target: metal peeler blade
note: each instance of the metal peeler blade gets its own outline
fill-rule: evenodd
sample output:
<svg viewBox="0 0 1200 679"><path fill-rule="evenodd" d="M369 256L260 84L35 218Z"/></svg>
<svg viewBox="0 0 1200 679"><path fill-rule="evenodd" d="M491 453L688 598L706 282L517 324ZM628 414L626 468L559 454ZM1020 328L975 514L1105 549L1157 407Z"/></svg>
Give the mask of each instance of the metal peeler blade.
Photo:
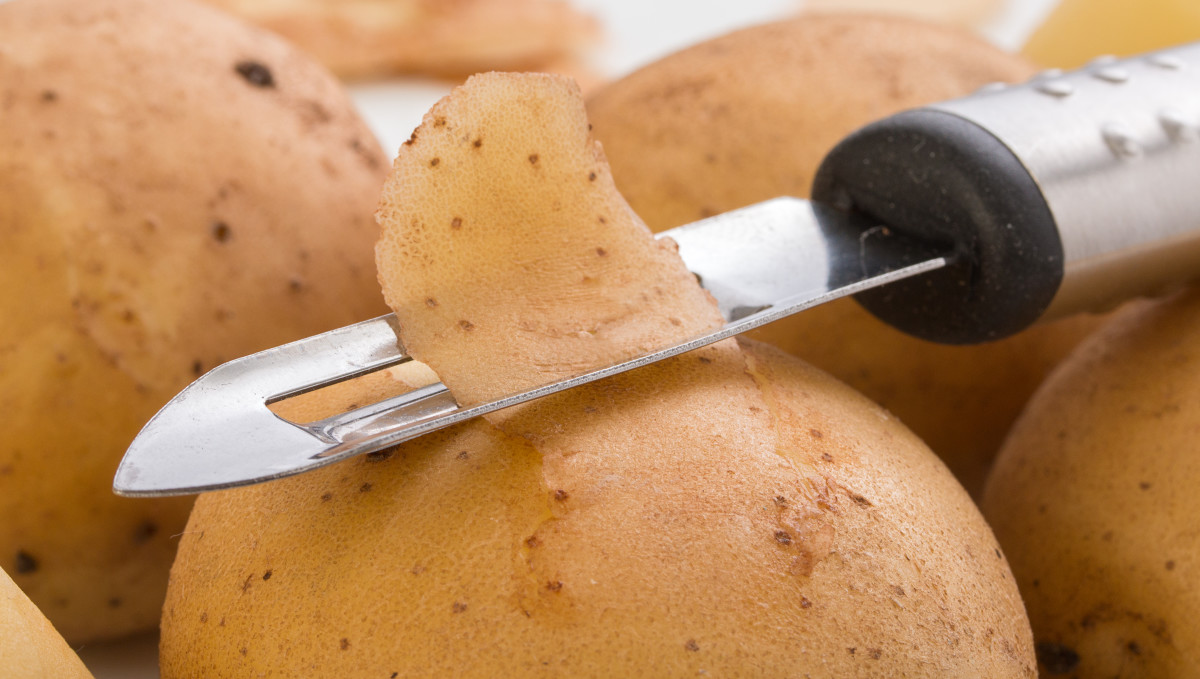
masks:
<svg viewBox="0 0 1200 679"><path fill-rule="evenodd" d="M912 241L859 217L804 200L782 197L661 233L678 242L680 255L717 301L727 323L721 330L602 369L470 408L461 408L442 384L438 383L327 419L303 425L290 422L269 411L269 404L411 360L398 342L394 316L387 315L222 364L191 384L159 411L134 439L116 473L113 491L124 496L156 496L189 494L259 483L307 471L355 455L378 451L464 420L597 380L695 349L832 300L947 266L952 258L927 243Z"/></svg>

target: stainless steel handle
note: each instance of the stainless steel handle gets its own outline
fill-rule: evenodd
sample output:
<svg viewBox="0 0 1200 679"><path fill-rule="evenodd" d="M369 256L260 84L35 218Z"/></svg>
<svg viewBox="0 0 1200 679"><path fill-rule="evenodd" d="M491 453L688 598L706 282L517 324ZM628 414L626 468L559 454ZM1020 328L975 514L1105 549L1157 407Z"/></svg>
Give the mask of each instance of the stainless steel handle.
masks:
<svg viewBox="0 0 1200 679"><path fill-rule="evenodd" d="M971 96L931 107L969 120L994 134L1015 154L1039 186L1057 226L1063 249L1063 279L1043 319L1086 310L1101 311L1133 296L1151 294L1180 281L1200 277L1200 42L1129 59L1099 58L1081 70L1068 73L1048 70L1024 85L989 87Z"/></svg>

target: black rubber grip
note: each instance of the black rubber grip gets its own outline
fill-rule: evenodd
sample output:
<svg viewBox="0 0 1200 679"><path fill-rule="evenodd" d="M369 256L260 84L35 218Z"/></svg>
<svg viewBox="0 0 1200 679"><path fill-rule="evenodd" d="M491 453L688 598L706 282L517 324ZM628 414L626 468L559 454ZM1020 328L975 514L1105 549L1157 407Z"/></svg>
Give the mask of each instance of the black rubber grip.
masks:
<svg viewBox="0 0 1200 679"><path fill-rule="evenodd" d="M1063 276L1063 249L1053 217L1041 191L1020 160L1002 142L985 129L959 116L927 108L901 113L861 129L840 142L825 158L814 180L813 199L842 209L857 211L905 235L946 246L956 253L956 263L947 268L857 295L861 304L884 321L915 336L942 343L961 344L985 342L1011 335L1033 324L1050 304Z"/></svg>

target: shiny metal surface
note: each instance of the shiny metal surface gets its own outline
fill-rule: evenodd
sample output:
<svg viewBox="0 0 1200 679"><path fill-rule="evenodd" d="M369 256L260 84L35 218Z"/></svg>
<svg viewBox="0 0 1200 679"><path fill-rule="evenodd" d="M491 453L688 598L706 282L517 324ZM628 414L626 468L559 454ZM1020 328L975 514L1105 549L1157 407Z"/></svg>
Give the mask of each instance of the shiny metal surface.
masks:
<svg viewBox="0 0 1200 679"><path fill-rule="evenodd" d="M797 199L776 199L659 234L676 240L685 262L717 300L728 323L719 331L597 371L467 409L460 408L440 383L335 417L306 425L293 424L271 413L266 404L409 360L398 344L390 315L337 330L221 365L182 391L145 426L125 455L114 480L114 491L121 495L142 496L185 494L262 482L312 469L354 455L373 452L465 420L655 362L726 338L828 301L947 265L947 260L922 245L901 239L882 227Z"/></svg>
<svg viewBox="0 0 1200 679"><path fill-rule="evenodd" d="M992 132L1019 157L1042 189L1059 228L1066 261L1063 282L1044 317L1052 318L1083 310L1102 311L1131 296L1154 293L1177 281L1200 277L1200 91L1200 47L1199 43L1129 59L1100 58L1076 72L1047 71L1024 85L989 90L931 107L967 118Z"/></svg>

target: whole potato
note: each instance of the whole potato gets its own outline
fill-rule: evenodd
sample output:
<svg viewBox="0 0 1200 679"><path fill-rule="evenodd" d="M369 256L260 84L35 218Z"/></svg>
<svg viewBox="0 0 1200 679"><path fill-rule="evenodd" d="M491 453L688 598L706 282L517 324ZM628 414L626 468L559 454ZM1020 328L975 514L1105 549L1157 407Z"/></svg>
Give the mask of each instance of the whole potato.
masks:
<svg viewBox="0 0 1200 679"><path fill-rule="evenodd" d="M1008 566L974 505L935 456L887 412L820 371L763 344L728 341L453 427L384 451L269 484L204 495L198 500L174 566L162 624L163 677L496 677L832 676L1033 677L1032 641ZM622 200L589 130L578 90L562 79L528 74L477 75L432 109L396 161L381 204L380 278L389 302L397 305L404 345L466 403L590 367L649 344L680 340L723 321L668 242L656 241Z"/></svg>
<svg viewBox="0 0 1200 679"><path fill-rule="evenodd" d="M1035 71L1029 63L961 30L903 18L852 14L815 15L746 29L678 52L596 92L587 103L597 138L603 142L618 187L651 229L662 230L776 196L808 196L815 171L826 152L845 135L867 123L905 109L967 94L988 82L1023 80ZM944 346L909 337L878 321L852 301L844 299L780 321L752 334L824 368L894 412L939 454L969 491L977 494L997 446L1023 404L1050 368L1096 324L1092 318L1077 318L1038 328L1001 342L971 347Z"/></svg>
<svg viewBox="0 0 1200 679"><path fill-rule="evenodd" d="M179 0L19 0L0 7L0 234L0 410L5 413L5 435L0 444L0 563L70 641L110 637L153 626L159 615L168 569L191 503L188 499L134 500L113 497L111 479L122 453L138 430L180 387L222 361L365 318L384 310L370 261L376 229L370 217L387 162L333 77L281 41L210 9Z"/></svg>
<svg viewBox="0 0 1200 679"><path fill-rule="evenodd" d="M1044 676L1180 678L1200 677L1200 533L1197 529L1200 510L1200 294L1196 288L1172 299L1128 308L1079 347L1038 390L1002 448L986 486L982 506L1009 558L1029 611Z"/></svg>

